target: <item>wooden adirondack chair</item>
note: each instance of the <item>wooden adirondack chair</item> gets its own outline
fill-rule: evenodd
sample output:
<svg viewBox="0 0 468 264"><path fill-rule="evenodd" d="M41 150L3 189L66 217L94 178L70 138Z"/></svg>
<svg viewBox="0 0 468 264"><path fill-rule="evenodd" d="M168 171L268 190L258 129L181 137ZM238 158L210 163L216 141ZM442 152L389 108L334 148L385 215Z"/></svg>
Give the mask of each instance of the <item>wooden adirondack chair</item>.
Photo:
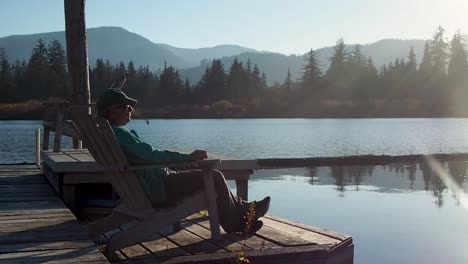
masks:
<svg viewBox="0 0 468 264"><path fill-rule="evenodd" d="M123 225L131 224L130 228L126 226L125 230L117 233L110 237L107 247L107 252L113 252L124 247L132 245L150 238L154 233L161 229L177 222L186 217L203 209L208 209L211 233L212 239L219 239L220 233L218 214L216 203L216 197L212 175L213 169L220 160L208 160L179 164L130 166L107 120L101 117L95 117L83 111L85 109L77 109L72 112L73 121L81 137L98 164L102 167L102 171L109 171L109 180L121 200L121 204L115 208L109 216L89 224L89 233L93 238ZM140 185L134 170L144 168L175 167L189 165L197 165L204 171L204 189L177 204L162 208L154 208Z"/></svg>

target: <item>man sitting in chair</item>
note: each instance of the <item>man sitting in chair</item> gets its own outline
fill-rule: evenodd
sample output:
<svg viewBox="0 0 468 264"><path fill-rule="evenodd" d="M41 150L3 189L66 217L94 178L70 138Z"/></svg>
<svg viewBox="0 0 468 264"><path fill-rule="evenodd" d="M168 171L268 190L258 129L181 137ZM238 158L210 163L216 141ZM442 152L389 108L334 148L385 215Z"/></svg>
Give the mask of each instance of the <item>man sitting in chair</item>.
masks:
<svg viewBox="0 0 468 264"><path fill-rule="evenodd" d="M125 125L130 121L133 107L138 101L125 95L120 89L107 89L99 98L97 104L98 114L102 116L108 120L120 145L131 164L143 164L156 163L161 164L202 160L207 158L207 152L203 150L196 150L189 154L156 149L151 145L142 141L135 131L127 129ZM204 187L202 170L173 171L168 168L161 169L144 169L136 172L145 193L154 204L160 204L176 202ZM217 205L220 224L227 233L246 232L256 232L262 227L263 223L259 218L265 215L269 208L270 200L269 196L255 203L255 221L251 225L251 230L246 230L246 216L251 204L234 195L228 187L223 174L216 169L213 174L215 188L217 196Z"/></svg>

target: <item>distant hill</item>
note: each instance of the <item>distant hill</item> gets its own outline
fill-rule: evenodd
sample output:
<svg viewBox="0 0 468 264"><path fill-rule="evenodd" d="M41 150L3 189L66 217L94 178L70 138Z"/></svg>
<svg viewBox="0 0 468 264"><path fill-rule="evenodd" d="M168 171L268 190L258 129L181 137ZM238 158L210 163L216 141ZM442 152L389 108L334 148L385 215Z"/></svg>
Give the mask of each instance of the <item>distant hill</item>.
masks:
<svg viewBox="0 0 468 264"><path fill-rule="evenodd" d="M100 27L87 29L88 39L89 58L90 64L94 65L98 58L107 59L114 65L122 61L126 64L132 60L136 67L148 65L151 70L156 71L164 66L164 62L180 69L181 76L189 78L191 84L196 84L200 79L206 68L214 58L221 59L227 72L235 56L245 64L249 58L253 66L257 64L261 72L265 72L269 85L275 82L282 83L286 76L289 67L294 80L300 77L302 68L305 63L304 55L287 55L252 49L235 45L219 45L214 47L194 49L173 47L167 44L154 43L144 37L119 27ZM371 56L377 68L398 58L407 58L410 47L414 47L418 62L421 61L425 40L410 40L384 39L371 44L361 45L362 52L366 57ZM42 38L46 44L55 39L65 43L65 36L64 31L26 35L16 35L0 38L0 48L4 48L11 64L16 60L28 60L38 39ZM323 72L329 67L329 60L333 51L333 47L325 47L316 50ZM349 50L354 45L348 45Z"/></svg>
<svg viewBox="0 0 468 264"><path fill-rule="evenodd" d="M227 72L235 57L246 65L248 59L250 59L252 65L257 64L261 72L266 73L269 86L276 82L280 83L284 82L289 67L293 80L299 79L302 73L302 69L306 62L306 57L303 55L285 55L277 53L256 53L248 52L233 56L220 58L225 67L224 68ZM367 57L372 57L374 64L378 69L385 64L390 62L394 62L396 58L404 58L406 61L411 46L413 46L418 62L421 60L424 48L425 40L404 40L388 39L365 45L361 45L361 51ZM192 84L197 83L208 65L211 65L211 61L203 61L198 67L180 70L181 76L188 78ZM323 73L328 69L330 63L329 60L333 53L333 47L326 47L315 50L319 62ZM350 50L355 46L353 45L347 45L347 49Z"/></svg>
<svg viewBox="0 0 468 264"><path fill-rule="evenodd" d="M233 45L221 45L210 48L192 49L186 49L174 47L166 44L157 44L137 34L128 31L119 27L101 27L87 29L89 61L93 66L98 58L108 59L112 65L121 62L127 63L132 60L136 66L149 66L151 70L156 70L163 67L165 62L178 68L184 68L197 66L203 58L215 58L233 55L248 51L253 51L255 50ZM43 39L47 45L52 40L59 40L65 46L65 31L43 33L28 35L16 35L0 38L0 48L4 48L8 56L9 61L13 63L16 59L21 60L27 60L31 57L31 52L37 43L38 39Z"/></svg>
<svg viewBox="0 0 468 264"><path fill-rule="evenodd" d="M235 45L218 45L213 47L207 48L192 49L184 48L179 48L175 47L165 44L156 44L170 51L177 56L182 58L192 65L190 66L193 67L198 66L202 60L206 59L210 59L219 58L226 56L231 56L239 54L246 52L259 52L255 50Z"/></svg>

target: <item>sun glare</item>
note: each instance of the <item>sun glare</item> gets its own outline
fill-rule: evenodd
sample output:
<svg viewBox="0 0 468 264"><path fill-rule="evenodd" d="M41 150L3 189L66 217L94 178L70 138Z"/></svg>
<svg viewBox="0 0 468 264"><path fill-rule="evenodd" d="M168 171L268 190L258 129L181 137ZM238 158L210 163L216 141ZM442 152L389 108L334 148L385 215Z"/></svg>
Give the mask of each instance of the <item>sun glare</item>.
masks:
<svg viewBox="0 0 468 264"><path fill-rule="evenodd" d="M427 163L431 168L447 187L448 188L452 189L452 191L458 195L460 204L468 211L468 196L464 191L456 182L443 166L441 163L431 156L427 156L425 159Z"/></svg>

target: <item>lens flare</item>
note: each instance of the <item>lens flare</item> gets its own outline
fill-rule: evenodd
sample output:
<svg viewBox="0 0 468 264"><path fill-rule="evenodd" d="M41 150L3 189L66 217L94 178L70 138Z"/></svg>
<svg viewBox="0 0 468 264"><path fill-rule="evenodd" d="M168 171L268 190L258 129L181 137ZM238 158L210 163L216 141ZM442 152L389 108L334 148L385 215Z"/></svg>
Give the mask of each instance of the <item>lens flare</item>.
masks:
<svg viewBox="0 0 468 264"><path fill-rule="evenodd" d="M431 156L425 156L425 160L430 167L448 188L450 188L456 193L459 195L459 201L462 206L468 211L468 196L464 191L456 182L453 178L442 165L442 164Z"/></svg>

